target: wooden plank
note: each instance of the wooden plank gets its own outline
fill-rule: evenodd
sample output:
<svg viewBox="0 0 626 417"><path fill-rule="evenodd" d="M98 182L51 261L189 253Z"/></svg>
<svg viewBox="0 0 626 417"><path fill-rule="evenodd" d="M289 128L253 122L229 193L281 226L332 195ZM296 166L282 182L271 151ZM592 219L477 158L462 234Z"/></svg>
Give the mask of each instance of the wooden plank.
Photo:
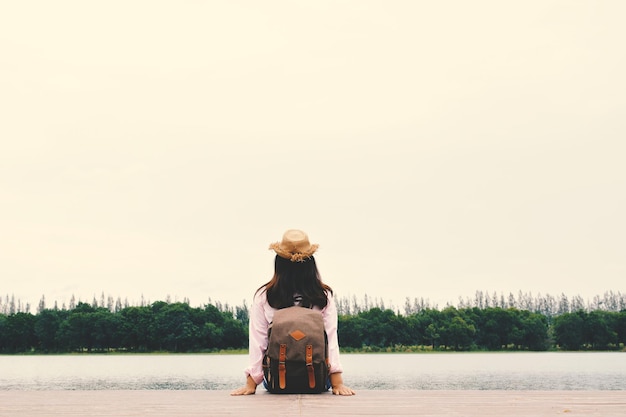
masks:
<svg viewBox="0 0 626 417"><path fill-rule="evenodd" d="M423 416L504 417L583 416L622 417L626 415L626 391L407 391L359 391L355 397L338 397L328 393L317 395L272 395L261 391L254 396L231 397L227 391L123 391L104 390L100 391L0 391L0 417L51 417L64 416L116 417L237 416L252 415L256 417L299 416Z"/></svg>

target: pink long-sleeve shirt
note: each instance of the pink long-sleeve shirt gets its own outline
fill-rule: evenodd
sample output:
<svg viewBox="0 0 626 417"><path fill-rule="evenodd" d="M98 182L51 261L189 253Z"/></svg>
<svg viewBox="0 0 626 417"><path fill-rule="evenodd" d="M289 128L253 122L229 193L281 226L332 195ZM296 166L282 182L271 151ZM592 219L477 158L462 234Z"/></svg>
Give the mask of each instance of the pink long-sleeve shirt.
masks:
<svg viewBox="0 0 626 417"><path fill-rule="evenodd" d="M262 290L255 295L251 308L249 327L249 365L245 370L246 376L251 376L255 383L260 384L263 380L263 376L262 362L268 343L268 328L273 319L276 309L270 306L267 300L265 291ZM324 320L325 328L328 338L328 350L330 366L329 373L336 373L344 371L340 362L337 330L338 320L336 307L332 294L328 292L328 304L322 309L316 306L312 308L321 312Z"/></svg>

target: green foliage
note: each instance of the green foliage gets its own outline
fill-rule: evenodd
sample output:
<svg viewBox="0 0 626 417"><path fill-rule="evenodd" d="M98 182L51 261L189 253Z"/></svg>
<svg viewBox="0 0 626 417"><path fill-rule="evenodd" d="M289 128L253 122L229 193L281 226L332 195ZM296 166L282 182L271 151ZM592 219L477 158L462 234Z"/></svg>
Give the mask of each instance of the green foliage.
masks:
<svg viewBox="0 0 626 417"><path fill-rule="evenodd" d="M0 336L0 349L5 352L9 353L28 352L32 351L35 347L36 343L35 330L35 317L29 313L19 312L8 316L0 322L0 331L2 332Z"/></svg>
<svg viewBox="0 0 626 417"><path fill-rule="evenodd" d="M502 350L518 350L543 351L554 347L550 342L548 318L542 314L511 308L505 309L498 307L479 308L475 307L458 309L450 306L441 311L428 308L404 317L390 310L382 310L376 307L353 315L339 315L339 340L343 351L390 352L440 351L452 350L456 351L483 350L495 351ZM590 320L589 325L594 325L589 334L598 339L594 346L599 348L609 346L617 348L616 344L610 345L605 342L617 340L622 334L609 325L605 328ZM625 323L618 320L609 321L605 318L617 313L603 312L597 316L605 319L603 323ZM596 335L597 329L601 329L603 337ZM579 323L578 328L586 328Z"/></svg>
<svg viewBox="0 0 626 417"><path fill-rule="evenodd" d="M566 313L555 318L553 327L555 342L558 346L565 350L614 350L619 348L620 344L624 344L624 324L625 311L617 313L597 310L599 311L587 312L580 310L573 313Z"/></svg>
<svg viewBox="0 0 626 417"><path fill-rule="evenodd" d="M247 328L228 311L220 311L210 304L203 308L193 308L185 303L169 303L158 301L149 306L137 307L127 307L115 312L103 307L97 307L81 302L72 310L61 310L43 309L35 316L28 313L17 313L6 316L0 314L0 353L21 353L34 351L44 353L125 351L132 352L166 351L173 352L193 352L226 349L241 349L247 345Z"/></svg>
<svg viewBox="0 0 626 417"><path fill-rule="evenodd" d="M525 309L498 306L483 301L483 306L447 307L442 310L431 308L420 302L417 309L405 308L411 313L404 315L376 304L368 309L353 303L352 314L340 314L338 318L338 332L340 345L343 351L375 352L420 352L484 350L488 351L511 350L543 351L551 349L572 350L622 350L626 341L626 311L587 310L567 311L555 316ZM245 349L248 342L247 332L249 320L248 307L224 308L218 303L195 308L186 303L174 303L158 301L148 305L107 308L96 303L89 304L80 302L71 309L46 309L42 302L37 315L19 311L8 314L0 314L0 353L121 352L203 352Z"/></svg>

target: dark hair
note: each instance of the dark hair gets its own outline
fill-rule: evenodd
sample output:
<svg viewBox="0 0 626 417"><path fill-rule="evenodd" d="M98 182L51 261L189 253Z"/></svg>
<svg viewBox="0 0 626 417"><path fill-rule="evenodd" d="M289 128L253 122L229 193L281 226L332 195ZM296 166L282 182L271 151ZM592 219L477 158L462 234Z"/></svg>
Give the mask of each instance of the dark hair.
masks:
<svg viewBox="0 0 626 417"><path fill-rule="evenodd" d="M305 307L317 306L324 309L328 302L328 293L333 293L332 288L322 282L314 257L312 256L303 262L294 262L276 255L275 260L275 270L272 279L267 283L261 286L257 291L265 290L267 299L270 306L277 309L288 307L294 305L294 294L298 294L302 296L302 300L301 305Z"/></svg>

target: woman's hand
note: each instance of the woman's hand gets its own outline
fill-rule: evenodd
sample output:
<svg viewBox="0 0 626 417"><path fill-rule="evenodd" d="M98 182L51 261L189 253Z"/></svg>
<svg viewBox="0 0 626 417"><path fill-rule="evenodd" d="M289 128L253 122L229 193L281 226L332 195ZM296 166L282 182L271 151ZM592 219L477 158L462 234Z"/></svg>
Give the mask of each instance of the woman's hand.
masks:
<svg viewBox="0 0 626 417"><path fill-rule="evenodd" d="M332 389L332 393L335 395L342 395L349 396L354 395L357 393L355 391L348 387L343 384L339 384L341 385L333 386Z"/></svg>
<svg viewBox="0 0 626 417"><path fill-rule="evenodd" d="M355 391L348 387L343 384L343 379L341 373L334 373L330 375L330 380L332 388L332 393L335 395L342 395L349 396L357 394Z"/></svg>
<svg viewBox="0 0 626 417"><path fill-rule="evenodd" d="M255 394L257 386L257 385L254 381L250 376L248 376L246 381L246 385L235 390L231 392L231 396L248 395L250 395Z"/></svg>

